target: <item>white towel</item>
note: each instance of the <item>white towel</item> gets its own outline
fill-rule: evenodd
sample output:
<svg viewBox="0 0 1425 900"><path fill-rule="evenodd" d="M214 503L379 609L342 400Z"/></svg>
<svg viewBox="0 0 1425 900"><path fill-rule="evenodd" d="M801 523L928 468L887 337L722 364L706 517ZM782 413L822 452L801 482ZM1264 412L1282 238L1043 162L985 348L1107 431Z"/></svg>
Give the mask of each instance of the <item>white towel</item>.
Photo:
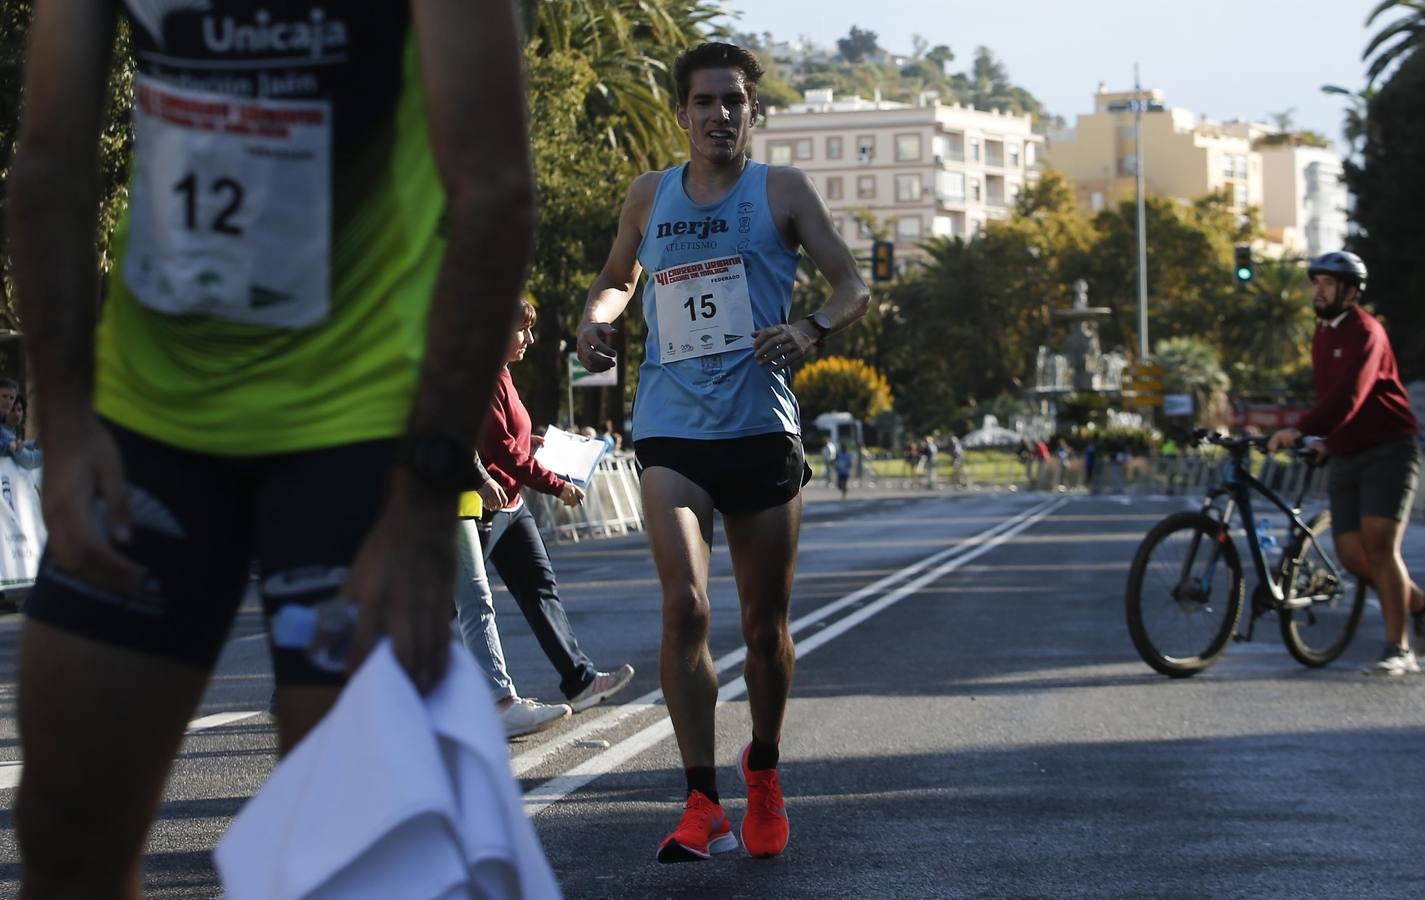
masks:
<svg viewBox="0 0 1425 900"><path fill-rule="evenodd" d="M452 643L448 672L439 686L423 699L398 664L387 640L382 641L351 680L328 716L276 767L266 784L240 811L214 853L218 869L230 900L442 900L457 897L556 899L560 891L527 816L512 774L505 737L482 677L461 645Z"/></svg>

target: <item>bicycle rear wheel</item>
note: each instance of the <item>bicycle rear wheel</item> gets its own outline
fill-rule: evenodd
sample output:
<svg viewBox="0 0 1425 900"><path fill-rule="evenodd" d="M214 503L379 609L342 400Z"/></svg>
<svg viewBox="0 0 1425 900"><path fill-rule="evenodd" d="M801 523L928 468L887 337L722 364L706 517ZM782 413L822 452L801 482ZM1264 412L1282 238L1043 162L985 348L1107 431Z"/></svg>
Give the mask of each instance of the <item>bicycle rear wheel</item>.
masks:
<svg viewBox="0 0 1425 900"><path fill-rule="evenodd" d="M1181 512L1168 517L1153 527L1137 550L1130 570L1125 600L1127 620L1132 641L1140 656L1155 670L1171 677L1191 677L1214 663L1230 640L1244 606L1244 589L1240 559L1221 522L1201 512Z"/></svg>
<svg viewBox="0 0 1425 900"><path fill-rule="evenodd" d="M1291 573L1287 583L1282 586L1289 607L1279 611L1279 621L1284 643L1295 660L1309 667L1321 667L1335 660L1348 646L1357 628L1364 608L1367 590L1365 584L1352 576L1331 557L1343 577L1338 579L1327 564L1327 550L1323 542L1331 526L1330 512L1321 512L1306 523L1316 541L1308 540L1305 535L1296 535L1284 556L1283 571Z"/></svg>

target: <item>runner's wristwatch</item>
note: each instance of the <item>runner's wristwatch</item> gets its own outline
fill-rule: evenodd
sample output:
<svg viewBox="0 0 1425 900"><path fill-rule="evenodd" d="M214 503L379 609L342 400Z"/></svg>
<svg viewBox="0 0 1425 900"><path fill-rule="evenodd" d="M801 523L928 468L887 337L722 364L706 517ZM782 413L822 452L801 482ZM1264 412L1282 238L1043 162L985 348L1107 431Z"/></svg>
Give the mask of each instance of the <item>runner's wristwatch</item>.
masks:
<svg viewBox="0 0 1425 900"><path fill-rule="evenodd" d="M818 311L805 317L805 320L810 322L817 333L817 338L815 342L815 346L820 348L825 340L834 330L832 323L824 313Z"/></svg>
<svg viewBox="0 0 1425 900"><path fill-rule="evenodd" d="M396 461L416 479L430 487L455 491L477 490L484 481L474 460L472 449L453 437L440 434L407 435L398 446Z"/></svg>

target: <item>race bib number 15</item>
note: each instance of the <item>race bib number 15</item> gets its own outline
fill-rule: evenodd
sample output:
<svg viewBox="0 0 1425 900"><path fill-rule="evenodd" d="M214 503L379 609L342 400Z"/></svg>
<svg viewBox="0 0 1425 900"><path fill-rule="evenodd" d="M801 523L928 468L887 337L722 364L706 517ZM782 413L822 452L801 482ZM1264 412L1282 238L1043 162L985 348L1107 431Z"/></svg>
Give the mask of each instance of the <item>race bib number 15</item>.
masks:
<svg viewBox="0 0 1425 900"><path fill-rule="evenodd" d="M670 267L654 273L656 308L659 339L659 360L663 363L751 348L753 324L751 305L744 263L740 255Z"/></svg>
<svg viewBox="0 0 1425 900"><path fill-rule="evenodd" d="M182 89L142 75L136 77L134 115L136 168L130 205L130 234L124 270L125 282L144 306L171 315L197 315L262 326L293 329L314 326L327 318L330 306L331 157L331 110L329 101L273 101Z"/></svg>

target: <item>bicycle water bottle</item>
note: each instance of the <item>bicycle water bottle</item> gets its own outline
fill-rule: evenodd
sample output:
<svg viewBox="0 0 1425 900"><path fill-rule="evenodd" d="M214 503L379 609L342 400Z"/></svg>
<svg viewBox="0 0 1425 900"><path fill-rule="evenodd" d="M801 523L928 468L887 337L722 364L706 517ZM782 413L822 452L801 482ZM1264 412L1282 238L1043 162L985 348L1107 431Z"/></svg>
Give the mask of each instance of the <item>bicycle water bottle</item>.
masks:
<svg viewBox="0 0 1425 900"><path fill-rule="evenodd" d="M314 665L327 672L341 672L345 670L354 634L357 612L356 605L346 598L334 597L312 606L305 606L293 603L283 606L271 620L271 632L274 645L282 648L303 650Z"/></svg>
<svg viewBox="0 0 1425 900"><path fill-rule="evenodd" d="M1272 529L1272 524L1270 519L1263 517L1257 521L1257 532L1258 542L1267 560L1269 569L1275 571L1281 562L1282 552L1280 544Z"/></svg>

